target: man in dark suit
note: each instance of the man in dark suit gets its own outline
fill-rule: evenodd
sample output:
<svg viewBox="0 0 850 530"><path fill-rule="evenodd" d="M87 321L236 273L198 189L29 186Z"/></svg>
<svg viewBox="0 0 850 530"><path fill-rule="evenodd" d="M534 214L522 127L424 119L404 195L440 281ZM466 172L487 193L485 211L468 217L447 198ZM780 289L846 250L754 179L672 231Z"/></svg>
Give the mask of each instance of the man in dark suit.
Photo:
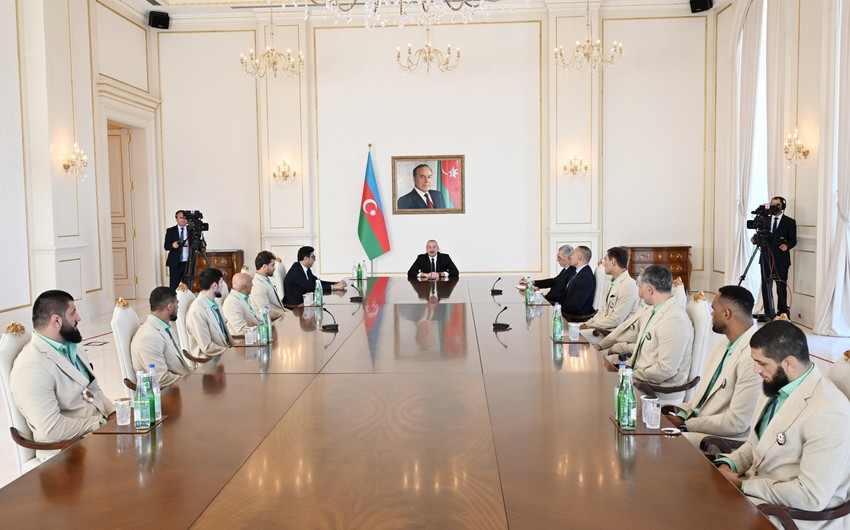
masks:
<svg viewBox="0 0 850 530"><path fill-rule="evenodd" d="M174 214L177 224L167 229L165 236L164 247L168 252L166 264L169 269L169 285L172 289L176 289L182 280L186 272L186 267L189 256L187 219L185 218L183 210L179 210Z"/></svg>
<svg viewBox="0 0 850 530"><path fill-rule="evenodd" d="M323 291L340 290L346 290L347 284L343 279L336 283L328 281L322 281L314 275L311 269L316 259L313 246L303 246L298 250L297 257L298 261L290 267L284 279L284 292L283 305L289 307L295 307L303 304L303 294L314 292L317 279L321 282Z"/></svg>
<svg viewBox="0 0 850 530"><path fill-rule="evenodd" d="M591 250L585 246L578 246L570 258L570 263L576 269L576 273L568 282L561 302L562 312L570 322L583 322L592 317L595 312L593 301L596 285L596 278L589 264L592 257Z"/></svg>
<svg viewBox="0 0 850 530"><path fill-rule="evenodd" d="M573 253L573 247L570 245L563 245L557 250L556 260L558 264L562 268L557 277L538 280L534 281L534 289L550 289L544 297L551 304L560 303L565 294L567 284L576 272L575 267L570 264L570 259ZM519 284L524 286L527 282L526 278L521 278Z"/></svg>
<svg viewBox="0 0 850 530"><path fill-rule="evenodd" d="M432 169L426 164L420 164L414 168L413 173L414 189L402 196L398 200L398 209L441 209L445 208L445 203L441 194L435 191L430 190L432 181Z"/></svg>
<svg viewBox="0 0 850 530"><path fill-rule="evenodd" d="M449 255L439 252L439 248L438 243L434 240L429 240L426 245L426 253L418 255L408 272L408 279L420 277L435 280L442 278L459 278L459 272Z"/></svg>
<svg viewBox="0 0 850 530"><path fill-rule="evenodd" d="M770 256L760 254L760 262L762 274L762 299L766 308L766 301L771 288L770 283L764 280L772 277L776 286L777 295L776 314L768 315L772 317L784 313L790 317L790 309L787 302L787 281L791 263L790 256L790 250L796 246L796 221L791 217L784 215L786 200L782 197L778 196L771 199L771 204L778 205L781 209L771 220L771 235Z"/></svg>

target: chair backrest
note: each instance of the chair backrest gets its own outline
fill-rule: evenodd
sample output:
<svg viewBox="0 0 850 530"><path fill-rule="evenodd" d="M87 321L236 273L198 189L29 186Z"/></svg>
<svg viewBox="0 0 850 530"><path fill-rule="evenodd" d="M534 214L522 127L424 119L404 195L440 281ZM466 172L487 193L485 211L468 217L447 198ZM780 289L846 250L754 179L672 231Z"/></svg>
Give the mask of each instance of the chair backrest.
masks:
<svg viewBox="0 0 850 530"><path fill-rule="evenodd" d="M687 307L688 301L688 296L685 290L683 282L681 277L677 277L674 281L673 286L673 296L683 309Z"/></svg>
<svg viewBox="0 0 850 530"><path fill-rule="evenodd" d="M22 325L12 321L0 338L0 385L2 389L5 405L10 427L16 428L21 435L31 440L33 439L33 434L23 416L15 405L12 397L10 385L10 375L15 359L30 340L31 336ZM36 451L14 444L18 474L22 474L37 466L40 462L36 457Z"/></svg>
<svg viewBox="0 0 850 530"><path fill-rule="evenodd" d="M271 280L276 289L278 294L282 301L284 294L284 278L286 274L286 268L279 257L276 257L275 259L277 263L275 270L272 276Z"/></svg>
<svg viewBox="0 0 850 530"><path fill-rule="evenodd" d="M219 303L223 303L226 298L229 294L230 290L228 287L226 279L222 279L221 294L221 298L219 302Z"/></svg>
<svg viewBox="0 0 850 530"><path fill-rule="evenodd" d="M606 301L604 299L605 293L610 282L610 277L605 273L603 264L601 259L595 269L595 273L596 285L593 302L593 307L597 310L601 309Z"/></svg>
<svg viewBox="0 0 850 530"><path fill-rule="evenodd" d="M113 316L111 321L111 325L116 345L116 349L122 376L124 378L134 382L136 381L132 362L130 346L132 339L141 324L135 311L123 298L119 298L113 311ZM128 397L133 398L132 393L129 388L125 387Z"/></svg>
<svg viewBox="0 0 850 530"><path fill-rule="evenodd" d="M700 290L686 306L685 310L693 325L694 331L694 338L690 369L688 378L689 382L702 374L706 354L714 344L721 336L712 331L711 311L703 293ZM685 401L689 401L695 392L697 387L686 390Z"/></svg>
<svg viewBox="0 0 850 530"><path fill-rule="evenodd" d="M194 300L196 296L182 283L177 287L178 313L176 324L182 350L190 350L189 343L188 333L186 325L186 314L191 304Z"/></svg>

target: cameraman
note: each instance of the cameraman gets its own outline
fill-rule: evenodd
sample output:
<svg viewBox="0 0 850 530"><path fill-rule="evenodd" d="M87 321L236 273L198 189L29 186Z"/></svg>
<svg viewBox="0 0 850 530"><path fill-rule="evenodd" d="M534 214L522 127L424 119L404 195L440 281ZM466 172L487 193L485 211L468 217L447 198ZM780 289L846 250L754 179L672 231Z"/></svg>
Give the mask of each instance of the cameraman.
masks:
<svg viewBox="0 0 850 530"><path fill-rule="evenodd" d="M179 210L174 214L177 224L167 229L165 236L164 249L168 251L166 264L169 269L169 285L172 289L176 289L184 276L189 254L188 242L189 232L187 225L188 222L183 210Z"/></svg>
<svg viewBox="0 0 850 530"><path fill-rule="evenodd" d="M774 317L779 314L785 313L790 317L790 309L787 302L787 286L788 274L791 263L790 256L790 250L796 246L796 223L794 219L783 214L786 208L786 200L779 195L771 199L770 203L780 208L772 215L770 232L771 236L770 255L760 254L760 263L762 274L762 299L767 313L767 302L770 288L767 279L771 277L775 280L777 295L776 315L768 315ZM755 236L750 240L755 243Z"/></svg>

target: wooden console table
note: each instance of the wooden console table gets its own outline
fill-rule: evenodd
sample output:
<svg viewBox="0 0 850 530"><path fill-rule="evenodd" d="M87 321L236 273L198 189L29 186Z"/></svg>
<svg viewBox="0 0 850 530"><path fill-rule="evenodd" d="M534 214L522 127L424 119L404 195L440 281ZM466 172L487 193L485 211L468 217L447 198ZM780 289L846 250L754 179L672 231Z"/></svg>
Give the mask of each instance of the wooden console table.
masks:
<svg viewBox="0 0 850 530"><path fill-rule="evenodd" d="M632 246L625 247L630 254L629 265L628 269L631 276L637 278L643 269L650 265L655 264L663 265L669 268L674 279L681 276L686 292L690 293L690 277L691 267L690 246Z"/></svg>
<svg viewBox="0 0 850 530"><path fill-rule="evenodd" d="M221 270L228 286L232 286L232 279L233 275L241 271L244 261L243 250L239 249L227 249L213 250L207 249L206 254L211 263L210 266ZM199 291L198 274L207 267L207 262L200 253L197 259L193 284L192 291L197 293Z"/></svg>

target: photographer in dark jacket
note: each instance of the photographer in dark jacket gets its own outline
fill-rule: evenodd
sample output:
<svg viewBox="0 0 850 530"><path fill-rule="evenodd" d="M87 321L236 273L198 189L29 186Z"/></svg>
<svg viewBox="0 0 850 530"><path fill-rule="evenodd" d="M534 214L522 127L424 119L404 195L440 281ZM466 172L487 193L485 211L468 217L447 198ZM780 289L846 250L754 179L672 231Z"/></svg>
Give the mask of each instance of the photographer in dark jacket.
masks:
<svg viewBox="0 0 850 530"><path fill-rule="evenodd" d="M188 245L189 231L187 225L188 221L184 214L184 210L179 210L174 214L177 224L167 229L165 236L164 249L168 251L166 264L169 269L169 285L171 289L176 289L183 278L186 271L186 267L189 256L189 250Z"/></svg>
<svg viewBox="0 0 850 530"><path fill-rule="evenodd" d="M769 255L763 252L760 256L760 263L762 275L762 299L765 306L765 313L769 313L767 306L767 301L770 294L771 282L767 280L772 278L776 285L777 297L776 314L769 314L770 318L783 313L790 317L790 309L787 299L787 283L789 271L791 265L790 252L797 244L796 233L796 220L784 214L787 202L783 197L777 196L771 199L771 204L780 207L779 211L774 213L771 220L771 242Z"/></svg>

